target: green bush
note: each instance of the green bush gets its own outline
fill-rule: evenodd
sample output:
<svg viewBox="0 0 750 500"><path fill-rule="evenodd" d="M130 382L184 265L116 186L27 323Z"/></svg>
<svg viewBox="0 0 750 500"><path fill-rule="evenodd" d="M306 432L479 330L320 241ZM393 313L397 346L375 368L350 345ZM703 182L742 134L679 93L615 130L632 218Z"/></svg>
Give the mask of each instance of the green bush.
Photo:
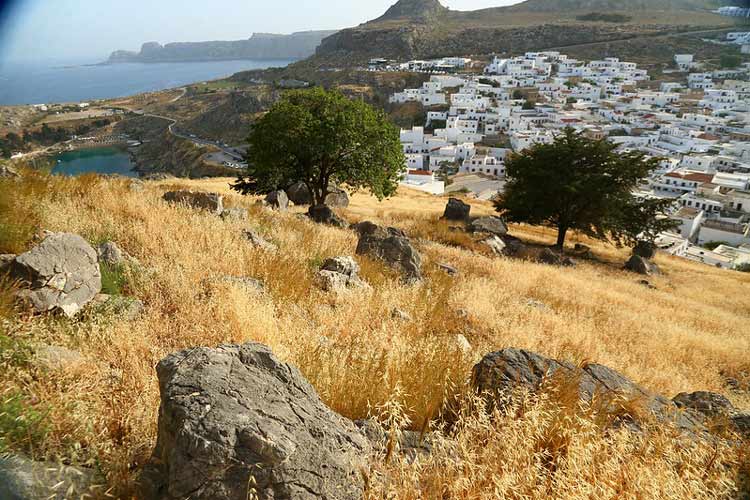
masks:
<svg viewBox="0 0 750 500"><path fill-rule="evenodd" d="M741 272L750 273L750 263L744 263L735 267L735 270Z"/></svg>
<svg viewBox="0 0 750 500"><path fill-rule="evenodd" d="M732 246L727 242L723 241L711 241L704 244L703 247L712 251L716 249L718 247L722 245Z"/></svg>
<svg viewBox="0 0 750 500"><path fill-rule="evenodd" d="M127 282L124 265L110 265L102 263L100 265L102 285L102 293L115 296L122 295Z"/></svg>
<svg viewBox="0 0 750 500"><path fill-rule="evenodd" d="M47 434L48 430L45 420L45 413L30 405L26 396L16 390L0 396L0 454L14 448L24 451L29 451L35 448L37 444L42 442Z"/></svg>

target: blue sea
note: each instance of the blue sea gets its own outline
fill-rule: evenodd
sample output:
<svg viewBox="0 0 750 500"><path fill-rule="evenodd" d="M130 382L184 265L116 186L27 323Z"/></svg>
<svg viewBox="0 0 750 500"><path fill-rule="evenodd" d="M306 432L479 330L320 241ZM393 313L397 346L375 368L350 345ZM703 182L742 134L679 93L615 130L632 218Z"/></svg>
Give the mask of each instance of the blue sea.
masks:
<svg viewBox="0 0 750 500"><path fill-rule="evenodd" d="M67 64L53 63L0 63L0 105L11 105L74 102L117 97L178 87L186 84L226 77L240 71L285 66L294 61L288 60L238 60L226 61L171 63L127 63L108 65Z"/></svg>

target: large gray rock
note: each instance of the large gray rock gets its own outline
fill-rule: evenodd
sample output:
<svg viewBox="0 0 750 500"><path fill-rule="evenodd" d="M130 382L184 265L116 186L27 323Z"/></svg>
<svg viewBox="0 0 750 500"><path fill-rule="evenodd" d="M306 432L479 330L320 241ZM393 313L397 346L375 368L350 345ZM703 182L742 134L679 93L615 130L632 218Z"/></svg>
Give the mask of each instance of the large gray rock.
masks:
<svg viewBox="0 0 750 500"><path fill-rule="evenodd" d="M327 259L323 264L316 277L319 284L324 291L339 291L346 288L363 287L368 285L358 277L359 266L353 257L345 256L343 257L336 257Z"/></svg>
<svg viewBox="0 0 750 500"><path fill-rule="evenodd" d="M643 257L634 254L625 265L625 269L635 273L648 276L661 274L658 266L649 260Z"/></svg>
<svg viewBox="0 0 750 500"><path fill-rule="evenodd" d="M286 193L282 190L276 190L278 191L273 191L267 194L265 201L272 209L284 212L288 209L289 200Z"/></svg>
<svg viewBox="0 0 750 500"><path fill-rule="evenodd" d="M680 393L672 400L679 408L688 408L699 412L707 416L729 415L736 410L729 400L721 394L705 391L699 391L691 393Z"/></svg>
<svg viewBox="0 0 750 500"><path fill-rule="evenodd" d="M447 220L460 221L465 221L469 219L471 206L456 198L450 198L445 208L443 218Z"/></svg>
<svg viewBox="0 0 750 500"><path fill-rule="evenodd" d="M537 259L540 262L545 264L552 265L570 267L575 267L575 261L559 252L548 248L543 248L539 253Z"/></svg>
<svg viewBox="0 0 750 500"><path fill-rule="evenodd" d="M182 204L192 208L208 211L216 215L221 215L223 211L223 197L217 193L201 192L196 192L184 190L172 191L166 192L163 196L164 200L171 203Z"/></svg>
<svg viewBox="0 0 750 500"><path fill-rule="evenodd" d="M103 495L105 491L103 479L92 470L62 465L50 462L36 462L16 455L0 456L0 499L5 500L63 500L83 498L98 498Z"/></svg>
<svg viewBox="0 0 750 500"><path fill-rule="evenodd" d="M252 229L247 229L243 231L244 237L254 246L266 251L276 251L278 247L274 244L268 241Z"/></svg>
<svg viewBox="0 0 750 500"><path fill-rule="evenodd" d="M703 430L702 417L695 412L681 410L669 399L646 390L612 369L598 364L588 364L580 368L568 362L550 359L529 351L509 348L486 355L473 369L472 383L477 392L488 394L496 403L511 394L514 389L521 388L531 391L538 391L545 381L556 381L564 385L573 383L577 386L579 398L590 403L595 396L600 403L606 404L605 408L620 416L620 421L637 425L637 415L627 414L627 406L640 403L659 420L672 422L680 429L691 432ZM628 405L622 405L627 401Z"/></svg>
<svg viewBox="0 0 750 500"><path fill-rule="evenodd" d="M21 291L20 297L28 301L38 313L59 310L70 317L74 316L101 291L101 275L96 252L81 236L67 233L49 233L40 244L16 258L11 266L11 276L20 280L25 289Z"/></svg>
<svg viewBox="0 0 750 500"><path fill-rule="evenodd" d="M422 279L421 266L421 256L401 230L394 228L384 228L368 221L357 224L354 229L360 234L356 251L356 255L366 255L377 258L400 271L408 281L416 281Z"/></svg>
<svg viewBox="0 0 750 500"><path fill-rule="evenodd" d="M343 228L347 226L344 220L339 217L328 205L318 205L316 206L311 206L308 210L308 217L315 222L322 224L331 225L337 227Z"/></svg>
<svg viewBox="0 0 750 500"><path fill-rule="evenodd" d="M499 217L485 216L487 217L480 217L472 221L469 227L469 231L476 233L486 233L497 236L504 236L507 234L508 230L506 223Z"/></svg>
<svg viewBox="0 0 750 500"><path fill-rule="evenodd" d="M312 196L306 185L302 182L297 182L285 190L290 201L297 205L308 205L312 204ZM325 200L325 205L336 208L344 208L349 206L349 198L347 192L337 187L328 188L328 193Z"/></svg>
<svg viewBox="0 0 750 500"><path fill-rule="evenodd" d="M129 256L114 242L108 241L103 243L98 247L97 251L99 262L111 266L125 265Z"/></svg>
<svg viewBox="0 0 750 500"><path fill-rule="evenodd" d="M141 499L173 500L188 498L192 500L299 499L361 499L364 488L360 467L369 450L369 444L350 421L336 414L324 405L313 388L293 366L280 362L267 347L253 342L243 345L225 345L218 348L195 348L172 354L157 365L161 396L157 443L152 458L141 476Z"/></svg>

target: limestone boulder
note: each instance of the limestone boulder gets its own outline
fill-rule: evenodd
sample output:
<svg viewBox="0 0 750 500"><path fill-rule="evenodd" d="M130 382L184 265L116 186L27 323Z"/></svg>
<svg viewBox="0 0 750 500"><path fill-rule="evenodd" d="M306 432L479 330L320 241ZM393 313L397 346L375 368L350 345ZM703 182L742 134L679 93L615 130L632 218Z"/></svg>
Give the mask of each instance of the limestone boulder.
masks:
<svg viewBox="0 0 750 500"><path fill-rule="evenodd" d="M688 432L698 432L703 430L703 419L697 412L681 410L675 403L664 397L651 392L639 386L621 374L605 366L597 364L590 364L580 367L568 362L551 359L529 351L511 348L507 348L487 355L472 369L472 384L478 392L485 394L495 402L502 404L502 397L512 394L513 389L521 388L534 392L540 390L545 382L557 382L564 385L576 384L581 401L590 402L595 398L606 405L607 409L620 416L620 421L637 426L638 415L628 414L628 406L639 405L659 420L672 423L678 428Z"/></svg>
<svg viewBox="0 0 750 500"><path fill-rule="evenodd" d="M494 235L500 237L505 236L508 232L508 227L502 218L498 217L486 216L488 217L480 217L472 221L469 226L469 231L476 233L484 233Z"/></svg>
<svg viewBox="0 0 750 500"><path fill-rule="evenodd" d="M48 233L41 243L27 252L16 257L11 266L11 276L21 281L23 288L19 296L29 303L35 311L40 313L59 310L69 317L73 317L101 291L101 274L98 262L97 252L80 236L68 233Z"/></svg>
<svg viewBox="0 0 750 500"><path fill-rule="evenodd" d="M342 219L327 205L317 205L315 206L311 206L308 210L308 217L312 220L317 223L343 228L347 227L346 222Z"/></svg>
<svg viewBox="0 0 750 500"><path fill-rule="evenodd" d="M450 221L465 221L469 219L471 208L472 207L459 199L450 197L444 211L443 218Z"/></svg>
<svg viewBox="0 0 750 500"><path fill-rule="evenodd" d="M164 201L171 203L184 205L195 209L208 211L216 215L221 215L223 211L223 197L217 193L203 192L196 192L184 190L166 192L163 196Z"/></svg>
<svg viewBox="0 0 750 500"><path fill-rule="evenodd" d="M281 190L276 190L268 193L264 200L270 208L283 212L288 210L289 203L289 199L285 191Z"/></svg>
<svg viewBox="0 0 750 500"><path fill-rule="evenodd" d="M368 285L358 276L359 266L355 260L349 256L328 258L323 264L317 274L316 279L321 288L326 291L340 291L349 288L356 288L365 287Z"/></svg>
<svg viewBox="0 0 750 500"><path fill-rule="evenodd" d="M625 265L625 269L635 273L647 276L656 275L660 274L660 269L655 263L643 257L636 255L632 255Z"/></svg>
<svg viewBox="0 0 750 500"><path fill-rule="evenodd" d="M421 256L401 230L394 228L384 228L368 221L357 224L354 228L360 234L356 251L357 255L367 255L381 260L390 266L399 270L407 281L417 281L422 279L421 262Z"/></svg>
<svg viewBox="0 0 750 500"><path fill-rule="evenodd" d="M681 393L674 397L673 401L678 407L691 409L708 416L728 415L733 413L735 409L731 402L724 396L720 394L706 391L698 391L690 393Z"/></svg>
<svg viewBox="0 0 750 500"><path fill-rule="evenodd" d="M236 500L250 498L281 500L308 499L352 500L362 498L365 488L360 468L371 446L351 422L327 408L312 387L295 367L279 361L267 347L253 342L242 345L224 345L214 349L202 347L178 352L163 359L157 366L161 398L157 442L152 458L140 477L140 499Z"/></svg>
<svg viewBox="0 0 750 500"><path fill-rule="evenodd" d="M0 499L7 500L34 500L38 499L53 500L63 500L83 498L95 498L104 497L105 491L104 480L91 469L63 465L50 462L37 462L18 455L0 455Z"/></svg>

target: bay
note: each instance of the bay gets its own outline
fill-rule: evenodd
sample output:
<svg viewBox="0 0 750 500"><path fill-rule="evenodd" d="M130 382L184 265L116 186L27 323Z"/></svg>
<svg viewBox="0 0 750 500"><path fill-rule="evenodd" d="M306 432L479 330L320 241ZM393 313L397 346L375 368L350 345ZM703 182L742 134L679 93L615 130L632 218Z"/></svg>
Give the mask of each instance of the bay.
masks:
<svg viewBox="0 0 750 500"><path fill-rule="evenodd" d="M117 174L129 177L138 177L138 173L133 170L134 166L126 149L115 147L100 147L63 152L54 158L55 164L51 170L52 174L71 176L77 176L87 173L110 174Z"/></svg>
<svg viewBox="0 0 750 500"><path fill-rule="evenodd" d="M126 63L102 65L58 65L54 63L0 63L0 105L14 105L75 102L118 97L179 87L188 84L225 77L241 71L285 66L294 61L288 60L236 60L226 61L159 63Z"/></svg>

